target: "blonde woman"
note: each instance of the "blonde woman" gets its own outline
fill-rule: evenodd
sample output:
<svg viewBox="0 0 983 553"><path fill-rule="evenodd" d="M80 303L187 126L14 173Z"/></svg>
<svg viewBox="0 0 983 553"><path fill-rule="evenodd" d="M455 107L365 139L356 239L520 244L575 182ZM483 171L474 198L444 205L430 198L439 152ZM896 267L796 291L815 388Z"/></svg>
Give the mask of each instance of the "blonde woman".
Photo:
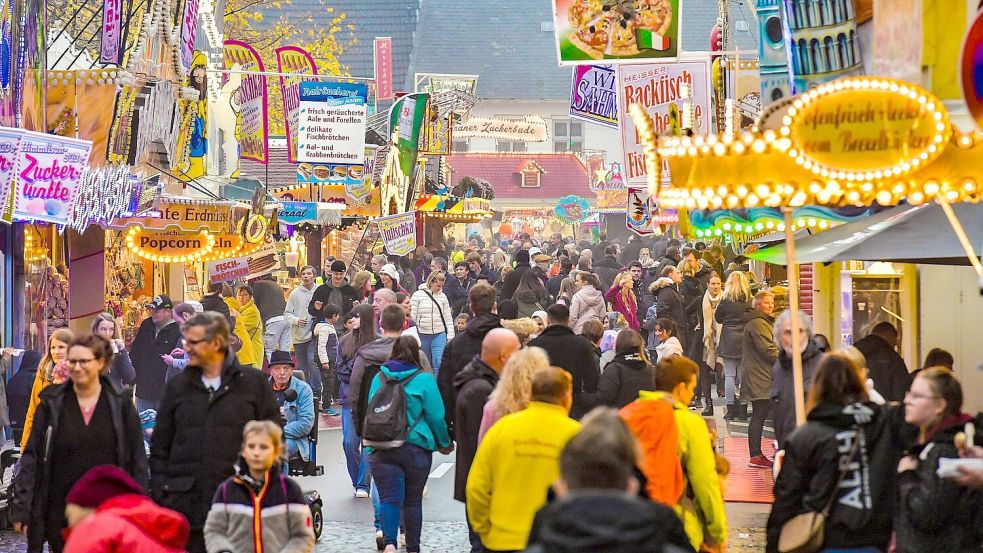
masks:
<svg viewBox="0 0 983 553"><path fill-rule="evenodd" d="M67 329L58 329L53 332L48 341L48 347L40 362L32 388L21 441L21 452L26 451L27 442L30 436L36 411L40 403L39 394L50 385L63 383L69 379L69 372L70 368L67 363L67 355L69 346L75 339L74 333Z"/></svg>
<svg viewBox="0 0 983 553"><path fill-rule="evenodd" d="M448 299L443 292L443 288L446 278L444 273L439 271L432 271L428 277L425 285L421 286L411 297L410 301L411 307L410 318L416 323L421 343L421 350L425 352L431 361L434 373L438 373L445 346L455 335L452 313Z"/></svg>
<svg viewBox="0 0 983 553"><path fill-rule="evenodd" d="M577 287L574 276L569 276L561 280L559 292L556 302L570 307L573 297L577 291Z"/></svg>
<svg viewBox="0 0 983 553"><path fill-rule="evenodd" d="M366 270L363 270L356 272L352 279L351 285L355 292L355 297L354 299L360 303L366 303L367 299L371 297L374 290L373 283L373 276L371 272Z"/></svg>
<svg viewBox="0 0 983 553"><path fill-rule="evenodd" d="M722 281L720 275L714 274L709 279L707 289L702 300L703 320L703 334L704 354L702 358L700 380L703 395L706 401L706 406L701 416L713 416L711 374L715 372L717 379L717 397L724 395L722 366L718 371L721 362L717 354L717 347L722 325L715 320L715 312L722 298Z"/></svg>
<svg viewBox="0 0 983 553"><path fill-rule="evenodd" d="M504 416L526 408L530 402L532 374L537 370L549 367L549 358L544 349L536 347L526 347L511 356L504 368L498 383L485 404L479 433L479 444L487 432L498 420Z"/></svg>
<svg viewBox="0 0 983 553"><path fill-rule="evenodd" d="M747 404L742 405L735 394L740 384L740 364L743 353L743 341L744 329L752 314L750 285L747 276L742 271L734 271L728 276L724 289L723 296L716 310L714 318L722 327L716 353L721 358L724 369L727 410L724 420L747 419Z"/></svg>

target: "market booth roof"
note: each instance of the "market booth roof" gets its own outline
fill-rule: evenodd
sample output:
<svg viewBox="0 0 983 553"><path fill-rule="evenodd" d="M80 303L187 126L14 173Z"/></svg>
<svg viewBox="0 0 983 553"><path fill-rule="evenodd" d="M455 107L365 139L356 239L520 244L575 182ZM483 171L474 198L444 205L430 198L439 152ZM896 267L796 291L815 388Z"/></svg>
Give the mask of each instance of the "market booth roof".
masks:
<svg viewBox="0 0 983 553"><path fill-rule="evenodd" d="M941 206L934 204L902 205L812 236L796 240L796 262L803 263L842 261L881 261L953 265L969 265L968 259L960 243L949 229L946 216ZM952 208L963 224L969 239L980 255L983 244L983 204L953 204ZM783 265L787 263L785 247L778 244L746 255L751 258L769 263Z"/></svg>
<svg viewBox="0 0 983 553"><path fill-rule="evenodd" d="M467 176L489 180L495 191L495 203L505 200L515 204L537 202L552 198L556 199L570 194L592 198L587 167L574 153L467 153L449 155L445 160L448 173L445 177L445 181L456 183Z"/></svg>

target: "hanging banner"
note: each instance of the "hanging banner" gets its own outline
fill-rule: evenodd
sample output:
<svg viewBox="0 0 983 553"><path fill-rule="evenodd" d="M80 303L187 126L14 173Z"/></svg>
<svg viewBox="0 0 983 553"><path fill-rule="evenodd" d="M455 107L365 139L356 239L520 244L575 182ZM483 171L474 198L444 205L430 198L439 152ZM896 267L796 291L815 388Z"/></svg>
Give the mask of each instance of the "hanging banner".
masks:
<svg viewBox="0 0 983 553"><path fill-rule="evenodd" d="M196 42L200 0L185 0L184 7L183 21L180 34L180 44L181 62L185 68L190 69L192 64L192 60L195 50L195 46ZM161 48L165 45L157 45Z"/></svg>
<svg viewBox="0 0 983 553"><path fill-rule="evenodd" d="M122 16L122 4L121 0L104 0L103 11L103 23L101 36L100 55L100 62L107 64L118 64L121 62Z"/></svg>
<svg viewBox="0 0 983 553"><path fill-rule="evenodd" d="M474 117L469 118L466 122L455 124L453 131L454 135L459 137L490 138L494 139L527 142L544 142L549 140L548 124L545 119L537 115L530 115L518 120Z"/></svg>
<svg viewBox="0 0 983 553"><path fill-rule="evenodd" d="M570 103L570 116L617 129L618 123L617 80L616 70L611 66L597 65L581 65L575 67L573 73L573 86Z"/></svg>
<svg viewBox="0 0 983 553"><path fill-rule="evenodd" d="M678 213L674 210L668 210L664 213L660 214L658 203L656 198L649 195L646 188L627 188L628 198L626 218L626 225L629 230L641 236L651 235L658 230L660 225L679 223Z"/></svg>
<svg viewBox="0 0 983 553"><path fill-rule="evenodd" d="M603 2L595 0L554 0L554 25L560 65L580 64L594 60L604 60L608 62L619 62L623 60L642 61L648 59L661 59L676 58L679 49L680 11L680 0L660 0L632 1L614 0Z"/></svg>
<svg viewBox="0 0 983 553"><path fill-rule="evenodd" d="M569 195L559 199L558 203L554 208L554 215L566 224L578 224L582 222L586 219L590 209L590 205L587 199L573 195Z"/></svg>
<svg viewBox="0 0 983 553"><path fill-rule="evenodd" d="M23 135L23 131L16 129L0 127L0 212L6 213L8 201L13 179L17 165L18 156L21 139Z"/></svg>
<svg viewBox="0 0 983 553"><path fill-rule="evenodd" d="M376 100L393 100L394 94L392 56L392 37L376 37L374 40L374 68L376 91Z"/></svg>
<svg viewBox="0 0 983 553"><path fill-rule="evenodd" d="M200 51L194 51L192 65L184 88L195 90L192 97L183 97L179 102L181 106L181 125L176 151L176 174L182 181L188 182L206 175L205 161L208 151L208 88L207 63L205 54Z"/></svg>
<svg viewBox="0 0 983 553"><path fill-rule="evenodd" d="M378 227L384 242L386 251L389 255L400 256L408 255L416 249L416 231L415 212L408 212L377 219L374 222Z"/></svg>
<svg viewBox="0 0 983 553"><path fill-rule="evenodd" d="M280 77L281 91L287 147L288 161L295 164L298 160L297 155L297 138L299 114L300 90L300 82L306 80L304 75L318 75L317 67L311 55L304 49L294 46L287 46L276 49L277 64L279 72L293 75Z"/></svg>
<svg viewBox="0 0 983 553"><path fill-rule="evenodd" d="M362 178L355 182L346 182L345 188L346 194L346 203L349 207L362 206L366 205L373 188L373 183L372 179L377 161L376 156L377 147L373 145L366 145L364 152L365 165L362 168Z"/></svg>
<svg viewBox="0 0 983 553"><path fill-rule="evenodd" d="M682 127L685 103L692 102L693 112L692 128L695 134L707 134L710 130L712 120L710 102L709 59L640 65L622 65L618 67L620 97L619 114L622 141L625 158L624 171L624 182L630 186L646 186L645 146L628 111L628 106L639 103L652 118L656 135L670 134ZM693 98L683 98L683 85L687 85Z"/></svg>
<svg viewBox="0 0 983 553"><path fill-rule="evenodd" d="M276 242L270 242L266 243L263 247L250 254L245 257L249 272L248 278L254 278L268 274L278 269L280 264L279 259Z"/></svg>
<svg viewBox="0 0 983 553"><path fill-rule="evenodd" d="M398 131L395 145L398 152L399 164L403 176L410 177L413 173L418 152L420 132L426 104L430 95L426 93L416 93L400 97L390 109L390 133L394 130Z"/></svg>
<svg viewBox="0 0 983 553"><path fill-rule="evenodd" d="M317 203L311 202L281 202L281 207L278 213L278 222L281 224L291 225L308 224L318 224L317 209Z"/></svg>
<svg viewBox="0 0 983 553"><path fill-rule="evenodd" d="M450 119L455 116L450 114L446 117L441 117L437 106L431 97L426 106L419 144L419 153L426 155L450 155L452 138L451 130L452 126Z"/></svg>
<svg viewBox="0 0 983 553"><path fill-rule="evenodd" d="M67 224L72 206L90 154L92 143L88 141L33 132L24 131L20 143L14 188L14 216L19 219L45 221L62 225Z"/></svg>
<svg viewBox="0 0 983 553"><path fill-rule="evenodd" d="M364 155L368 89L367 84L322 82L301 82L300 89L297 160L302 162L362 165Z"/></svg>
<svg viewBox="0 0 983 553"><path fill-rule="evenodd" d="M229 74L228 79L240 80L239 88L232 95L233 109L237 112L235 137L238 142L240 159L249 159L265 165L268 161L268 98L266 77L262 75L244 74ZM260 56L252 46L243 42L227 39L224 43L224 63L227 70L237 67L239 71L264 72L265 68Z"/></svg>

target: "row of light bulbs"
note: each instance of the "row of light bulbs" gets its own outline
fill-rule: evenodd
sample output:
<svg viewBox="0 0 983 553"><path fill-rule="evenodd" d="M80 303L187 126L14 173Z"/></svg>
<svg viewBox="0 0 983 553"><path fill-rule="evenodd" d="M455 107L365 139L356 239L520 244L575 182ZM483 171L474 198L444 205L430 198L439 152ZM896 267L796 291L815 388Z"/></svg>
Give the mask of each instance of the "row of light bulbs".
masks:
<svg viewBox="0 0 983 553"><path fill-rule="evenodd" d="M752 233L775 230L781 232L785 230L786 225L782 222L776 222L769 220L768 221L742 224L743 223L722 223L721 225L705 229L696 229L695 233L698 238L718 237L723 235L724 232L747 233ZM820 230L825 230L831 227L829 222L823 219L809 218L807 219L798 219L793 224L793 230L808 228L816 228Z"/></svg>

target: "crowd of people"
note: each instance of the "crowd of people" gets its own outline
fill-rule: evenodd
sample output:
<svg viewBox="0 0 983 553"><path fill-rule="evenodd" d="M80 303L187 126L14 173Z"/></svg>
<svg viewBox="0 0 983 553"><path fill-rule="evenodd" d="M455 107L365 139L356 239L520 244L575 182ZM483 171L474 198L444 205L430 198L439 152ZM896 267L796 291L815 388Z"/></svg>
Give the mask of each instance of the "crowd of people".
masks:
<svg viewBox="0 0 983 553"><path fill-rule="evenodd" d="M155 541L161 551L311 551L314 542L309 509L286 467L311 461L310 433L320 413L340 417L343 449L354 498L372 501L378 550L420 552L424 493L434 453L456 454L454 498L464 503L472 552L725 551L729 540L723 497L730 469L705 418L714 416L714 398L725 398L725 420L748 420L748 466L773 470L775 461L763 454L764 427L770 419L783 454L767 529L767 551L793 551L822 518L820 542L826 551L978 551L983 540L983 474L964 468L939 476L946 459L983 456L973 428L983 422L962 412L963 393L946 352L932 350L922 370L910 372L897 351L898 331L888 323L877 324L857 345L833 352L805 313L777 309L783 291L760 284L739 258L731 263L723 247L665 239L578 243L557 234L540 241L525 234L487 246L476 237L466 244L442 243L399 259L376 254L357 272L338 259L299 269L300 284L287 294L268 278L242 285L212 284L200 302L173 303L165 294L155 297L131 347L126 348L111 317L97 317L90 335L54 331L38 370L25 427L12 519L28 535L29 551L94 551L137 550L133 540ZM797 429L791 355L798 340L807 396L808 422ZM791 334L792 317L799 317L800 334Z"/></svg>

